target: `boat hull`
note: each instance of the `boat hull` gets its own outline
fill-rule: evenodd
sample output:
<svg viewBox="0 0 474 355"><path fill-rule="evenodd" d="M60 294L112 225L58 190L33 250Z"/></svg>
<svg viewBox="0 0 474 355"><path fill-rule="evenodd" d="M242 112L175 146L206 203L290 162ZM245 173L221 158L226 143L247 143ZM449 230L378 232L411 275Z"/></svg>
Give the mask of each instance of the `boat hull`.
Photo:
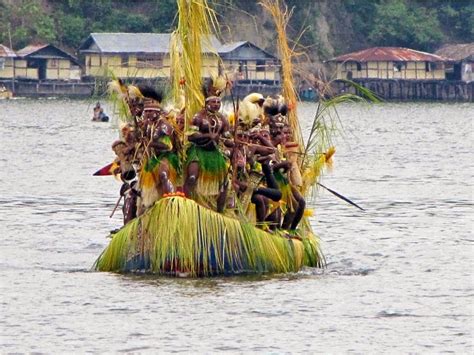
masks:
<svg viewBox="0 0 474 355"><path fill-rule="evenodd" d="M272 273L297 272L304 266L319 267L324 265L324 258L320 250L317 237L312 233L308 223L304 223L304 227L292 236L283 231L268 233L243 220L217 213L206 208L189 199L176 196L161 199L143 215L133 220L118 232L112 235L112 240L93 266L99 271L128 272L143 272L168 275L199 277L248 273Z"/></svg>

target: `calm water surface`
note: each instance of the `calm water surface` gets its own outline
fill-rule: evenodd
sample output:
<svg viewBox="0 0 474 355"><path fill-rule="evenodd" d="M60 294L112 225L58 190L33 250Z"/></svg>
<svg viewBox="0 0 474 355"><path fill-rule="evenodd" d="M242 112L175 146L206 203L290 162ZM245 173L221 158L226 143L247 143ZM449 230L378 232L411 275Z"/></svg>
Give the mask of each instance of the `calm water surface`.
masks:
<svg viewBox="0 0 474 355"><path fill-rule="evenodd" d="M118 134L116 123L90 123L93 102L52 100L0 101L0 257L0 353L23 352L61 353L70 352L162 352L367 353L473 353L473 316L474 277L473 266L473 104L386 104L374 106L348 105L339 109L346 135L337 142L334 171L325 175L323 183L366 207L366 212L359 211L321 190L314 203L316 214L311 221L321 238L328 264L325 270L307 269L297 274L191 280L91 272L90 267L106 245L108 231L120 225L120 212L110 220L109 215L116 201L120 184L112 178L91 176L92 172L114 159L110 146ZM301 116L311 118L315 108L312 104L300 107Z"/></svg>

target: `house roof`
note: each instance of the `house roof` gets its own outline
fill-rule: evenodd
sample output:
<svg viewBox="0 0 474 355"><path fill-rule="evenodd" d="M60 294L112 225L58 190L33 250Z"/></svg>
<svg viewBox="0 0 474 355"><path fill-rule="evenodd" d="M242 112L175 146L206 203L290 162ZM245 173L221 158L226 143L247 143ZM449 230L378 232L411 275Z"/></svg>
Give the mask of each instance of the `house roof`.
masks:
<svg viewBox="0 0 474 355"><path fill-rule="evenodd" d="M442 56L447 57L455 61L468 60L474 61L474 43L466 43L464 44L448 44L443 46L438 50L435 53Z"/></svg>
<svg viewBox="0 0 474 355"><path fill-rule="evenodd" d="M48 46L48 44L43 44L45 45L29 45L17 51L17 55L20 57L25 57L30 55Z"/></svg>
<svg viewBox="0 0 474 355"><path fill-rule="evenodd" d="M250 42L244 41L237 41L239 42L234 42L221 45L218 51L220 53L227 53L231 52L245 44Z"/></svg>
<svg viewBox="0 0 474 355"><path fill-rule="evenodd" d="M244 46L251 47L252 47L259 51L263 53L267 56L272 58L276 58L275 56L260 48L248 41L239 41L221 45L219 49L218 48L218 53L221 55L229 54L234 51Z"/></svg>
<svg viewBox="0 0 474 355"><path fill-rule="evenodd" d="M2 58L9 57L15 57L17 56L13 50L6 46L2 44L0 44L0 57L4 57Z"/></svg>
<svg viewBox="0 0 474 355"><path fill-rule="evenodd" d="M440 62L445 61L448 59L438 55L437 55L406 48L394 47L375 47L339 56L328 60L328 62L342 62L353 61L357 62L380 61L417 61Z"/></svg>
<svg viewBox="0 0 474 355"><path fill-rule="evenodd" d="M78 49L82 52L121 53L168 53L171 38L171 34L165 33L91 33L90 35ZM210 43L213 48L206 48L206 52L216 51L222 45L215 36L211 35L210 38Z"/></svg>
<svg viewBox="0 0 474 355"><path fill-rule="evenodd" d="M18 57L23 58L51 59L62 58L66 58L78 65L79 65L78 61L75 57L55 46L50 44L45 44L41 45L30 45L24 48L19 50L16 52Z"/></svg>

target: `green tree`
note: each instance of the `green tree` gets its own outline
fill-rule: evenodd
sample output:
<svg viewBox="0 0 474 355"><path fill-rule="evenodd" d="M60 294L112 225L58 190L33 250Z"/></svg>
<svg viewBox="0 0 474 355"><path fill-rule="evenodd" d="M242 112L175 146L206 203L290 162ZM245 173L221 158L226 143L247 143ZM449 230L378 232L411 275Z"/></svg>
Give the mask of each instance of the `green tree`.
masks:
<svg viewBox="0 0 474 355"><path fill-rule="evenodd" d="M151 4L151 10L149 14L150 18L150 24L154 32L168 32L172 29L175 18L177 11L177 5L176 0L154 0Z"/></svg>
<svg viewBox="0 0 474 355"><path fill-rule="evenodd" d="M61 38L61 43L73 48L77 48L81 42L87 35L85 28L85 20L81 17L74 15L65 14L61 12L58 12L58 26L57 24L60 40Z"/></svg>
<svg viewBox="0 0 474 355"><path fill-rule="evenodd" d="M374 24L372 29L369 34L369 39L373 45L380 46L399 46L408 47L421 50L431 50L437 46L443 38L443 34L440 29L440 24L437 18L436 10L418 6L411 8L408 7L405 1L401 0L392 0L376 5L376 11Z"/></svg>
<svg viewBox="0 0 474 355"><path fill-rule="evenodd" d="M52 18L43 13L39 13L33 23L33 30L35 37L49 43L49 42L53 42L56 38L56 31L54 22Z"/></svg>

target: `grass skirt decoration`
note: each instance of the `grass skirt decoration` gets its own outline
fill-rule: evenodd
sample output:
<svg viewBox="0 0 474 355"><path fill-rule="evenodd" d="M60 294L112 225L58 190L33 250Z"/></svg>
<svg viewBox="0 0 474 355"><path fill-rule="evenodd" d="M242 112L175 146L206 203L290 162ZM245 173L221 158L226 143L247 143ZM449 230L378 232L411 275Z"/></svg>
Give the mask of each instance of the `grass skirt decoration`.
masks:
<svg viewBox="0 0 474 355"><path fill-rule="evenodd" d="M296 272L303 266L323 266L324 262L317 239L305 224L294 238L289 238L284 232L268 233L240 220L228 217L210 210L189 199L175 196L161 199L143 215L133 220L113 236L109 245L95 263L95 269L102 271L126 272L141 271L159 274L175 274L185 273L190 276L204 276L247 273L273 272L277 273Z"/></svg>
<svg viewBox="0 0 474 355"><path fill-rule="evenodd" d="M167 164L169 173L169 179L175 186L179 183L178 179L181 174L181 169L179 159L176 153L172 152L165 152L146 160L144 160L142 169L140 170L139 179L139 185L141 193L141 200L144 208L148 208L152 206L155 201L162 197L161 187L159 183L159 170L160 164Z"/></svg>
<svg viewBox="0 0 474 355"><path fill-rule="evenodd" d="M199 176L196 188L196 195L201 196L217 196L223 183L228 171L228 165L225 156L217 149L208 150L192 144L187 151L187 164L194 161L198 162L200 171L199 172Z"/></svg>

